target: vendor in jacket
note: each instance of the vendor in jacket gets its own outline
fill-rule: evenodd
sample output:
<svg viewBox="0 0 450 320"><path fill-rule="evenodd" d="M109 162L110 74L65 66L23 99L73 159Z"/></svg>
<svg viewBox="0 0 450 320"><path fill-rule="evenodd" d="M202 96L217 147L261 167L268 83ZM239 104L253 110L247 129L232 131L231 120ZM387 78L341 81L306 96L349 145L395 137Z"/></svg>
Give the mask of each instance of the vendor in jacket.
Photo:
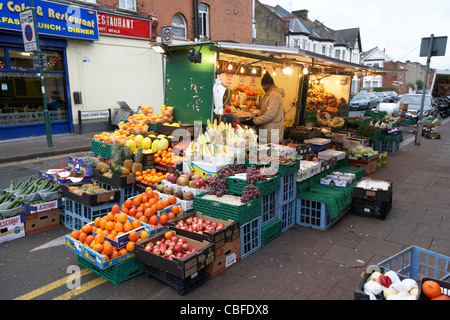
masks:
<svg viewBox="0 0 450 320"><path fill-rule="evenodd" d="M284 90L276 86L272 77L266 72L261 81L262 88L265 93L261 100L261 107L260 116L253 118L253 123L258 127L259 143L272 143L279 144L283 140L284 130L284 114L283 99L285 95ZM272 134L272 130L278 130L278 132L274 131ZM273 136L274 141L271 140ZM266 131L267 133L267 139L266 136Z"/></svg>

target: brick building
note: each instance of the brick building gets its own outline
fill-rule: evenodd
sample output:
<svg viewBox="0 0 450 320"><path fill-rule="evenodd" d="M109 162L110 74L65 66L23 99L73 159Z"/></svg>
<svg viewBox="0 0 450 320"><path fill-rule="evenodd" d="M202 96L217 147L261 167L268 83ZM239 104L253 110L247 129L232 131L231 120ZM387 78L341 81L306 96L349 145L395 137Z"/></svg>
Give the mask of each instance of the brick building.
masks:
<svg viewBox="0 0 450 320"><path fill-rule="evenodd" d="M192 41L196 39L202 40L223 41L232 41L249 44L252 43L253 0L232 0L224 1L202 0L189 0L155 1L157 0L147 1L139 0L137 3L137 10L142 13L148 13L153 12L156 16L158 20L157 36L160 37L160 27L165 26L172 26L174 39L179 40L188 40ZM198 14L195 14L194 7L198 5ZM195 30L195 21L198 21L198 31ZM111 0L107 0L106 2L111 2Z"/></svg>
<svg viewBox="0 0 450 320"><path fill-rule="evenodd" d="M407 64L402 62L384 61L384 68L396 70L402 70L399 72L387 72L383 79L382 87L393 87L397 88L397 92L399 95L408 93L407 80L406 81L407 68Z"/></svg>

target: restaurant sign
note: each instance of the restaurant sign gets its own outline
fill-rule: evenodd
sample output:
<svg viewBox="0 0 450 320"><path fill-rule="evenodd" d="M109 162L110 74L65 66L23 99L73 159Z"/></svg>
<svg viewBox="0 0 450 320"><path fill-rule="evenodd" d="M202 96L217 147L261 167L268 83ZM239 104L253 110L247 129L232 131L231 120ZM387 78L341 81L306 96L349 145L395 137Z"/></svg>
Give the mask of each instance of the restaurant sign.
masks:
<svg viewBox="0 0 450 320"><path fill-rule="evenodd" d="M99 38L97 15L97 10L86 9L71 5L67 5L45 1L35 0L34 5L36 9L36 19L35 24L37 25L38 33L42 34L68 38L74 38L88 40L98 40ZM8 0L0 2L0 29L4 29L21 31L20 13L25 10L30 8L30 0Z"/></svg>
<svg viewBox="0 0 450 320"><path fill-rule="evenodd" d="M146 39L150 39L150 33L151 25L150 20L145 20L114 15L102 13L98 12L98 26L100 34L110 35L133 38Z"/></svg>

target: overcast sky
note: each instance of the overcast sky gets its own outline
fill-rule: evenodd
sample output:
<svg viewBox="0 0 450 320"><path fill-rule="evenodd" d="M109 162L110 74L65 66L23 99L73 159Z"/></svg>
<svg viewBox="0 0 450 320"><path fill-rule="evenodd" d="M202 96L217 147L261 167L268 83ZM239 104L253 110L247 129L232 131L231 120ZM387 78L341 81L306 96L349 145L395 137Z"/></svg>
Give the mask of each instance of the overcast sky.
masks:
<svg viewBox="0 0 450 320"><path fill-rule="evenodd" d="M404 62L408 60L426 65L426 58L419 57L422 38L429 38L433 33L435 37L444 36L450 36L450 0L410 0L406 1L392 0L365 1L359 0L258 0L262 3L274 6L279 5L288 11L292 11L305 9L309 11L308 17L312 20L318 20L328 27L335 30L359 27L361 35L362 49L366 51L376 47L386 50L386 53L396 61ZM446 57L431 57L431 67L439 70L450 69L450 39L447 43Z"/></svg>

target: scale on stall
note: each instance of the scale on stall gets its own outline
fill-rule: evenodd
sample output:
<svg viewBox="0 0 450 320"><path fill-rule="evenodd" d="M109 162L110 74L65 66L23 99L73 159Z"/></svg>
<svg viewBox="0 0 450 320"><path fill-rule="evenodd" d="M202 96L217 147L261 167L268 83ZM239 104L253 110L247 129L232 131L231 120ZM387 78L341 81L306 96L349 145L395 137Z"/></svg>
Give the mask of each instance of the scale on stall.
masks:
<svg viewBox="0 0 450 320"><path fill-rule="evenodd" d="M120 107L120 109L114 109L113 117L112 118L112 124L117 125L122 121L126 121L128 117L134 113L134 112L125 101L116 101L117 103ZM138 111L139 113L140 107L139 106L137 113Z"/></svg>

